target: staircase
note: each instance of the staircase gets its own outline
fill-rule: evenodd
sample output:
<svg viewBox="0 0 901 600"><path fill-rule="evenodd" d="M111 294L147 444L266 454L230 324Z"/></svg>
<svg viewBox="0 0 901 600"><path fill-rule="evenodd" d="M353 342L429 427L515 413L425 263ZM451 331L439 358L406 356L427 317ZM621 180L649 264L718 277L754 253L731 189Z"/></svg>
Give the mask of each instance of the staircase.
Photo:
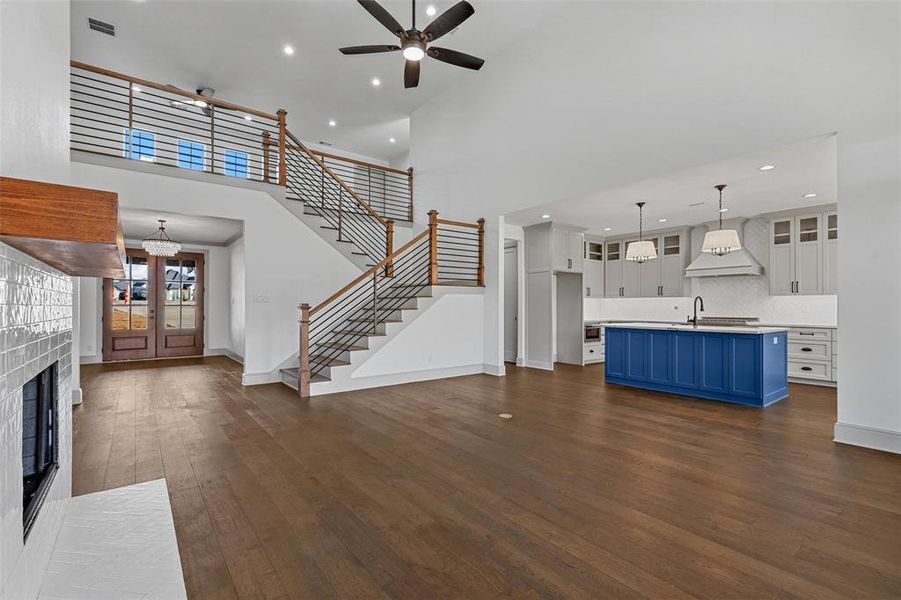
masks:
<svg viewBox="0 0 901 600"><path fill-rule="evenodd" d="M300 333L298 366L281 369L282 380L299 391L301 397L308 397L318 384L330 381L337 370L353 365L354 354L368 351L373 340L388 335L391 324L404 322L405 315L420 309L420 303L430 298L438 286L484 287L484 220L472 223L438 219L437 211L430 211L428 228L371 267L343 288L315 307L305 304L300 305Z"/></svg>
<svg viewBox="0 0 901 600"><path fill-rule="evenodd" d="M438 219L437 211L430 211L428 227L395 250L395 220L413 222L412 169L403 171L309 149L286 128L286 110L273 114L71 60L71 150L154 163L160 165L267 184L284 187L284 205L361 269L362 274L317 306L301 305L298 364L280 370L283 382L296 387L303 398L330 381L343 369L351 369L357 356L362 360L433 298L440 286L484 287L484 220L474 223Z"/></svg>

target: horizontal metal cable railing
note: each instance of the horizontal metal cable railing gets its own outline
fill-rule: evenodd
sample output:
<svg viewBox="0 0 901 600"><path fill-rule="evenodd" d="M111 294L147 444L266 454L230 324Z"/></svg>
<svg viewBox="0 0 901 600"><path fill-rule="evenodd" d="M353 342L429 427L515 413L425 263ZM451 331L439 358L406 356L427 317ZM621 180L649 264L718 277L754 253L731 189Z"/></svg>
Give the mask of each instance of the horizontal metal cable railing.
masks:
<svg viewBox="0 0 901 600"><path fill-rule="evenodd" d="M284 109L272 114L244 107L214 98L71 60L71 149L80 151L154 163L173 167L283 185L288 199L299 200L325 220L326 226L336 230L339 240L352 242L373 264L392 251L393 219L412 220L412 169L403 171L323 152L312 152L287 130Z"/></svg>
<svg viewBox="0 0 901 600"><path fill-rule="evenodd" d="M430 211L429 226L402 247L384 258L349 284L315 307L301 304L300 359L299 391L302 396L308 396L310 380L331 367L344 365L349 352L367 348L362 342L372 335L379 335L384 324L398 320L402 310L415 308L416 300L428 287L442 285L484 286L484 220L472 223L438 219L437 211Z"/></svg>
<svg viewBox="0 0 901 600"><path fill-rule="evenodd" d="M269 165L264 150L264 138L278 139L280 128L284 126L285 111L272 114L244 107L187 91L72 61L70 94L71 118L71 148L75 150L156 163L163 165L260 181L278 180L278 159Z"/></svg>

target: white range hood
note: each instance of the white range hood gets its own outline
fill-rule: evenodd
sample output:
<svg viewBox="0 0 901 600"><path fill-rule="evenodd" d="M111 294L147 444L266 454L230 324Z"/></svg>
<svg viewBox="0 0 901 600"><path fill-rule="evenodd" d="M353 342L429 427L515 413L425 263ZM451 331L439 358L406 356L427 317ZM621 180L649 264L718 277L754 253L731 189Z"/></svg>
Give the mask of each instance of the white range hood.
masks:
<svg viewBox="0 0 901 600"><path fill-rule="evenodd" d="M763 268L757 260L746 248L744 242L744 225L748 219L736 219L724 220L723 229L735 229L738 233L743 247L722 256L703 252L685 269L685 276L690 277L746 276L758 276L763 274ZM708 229L718 228L718 223L707 224Z"/></svg>

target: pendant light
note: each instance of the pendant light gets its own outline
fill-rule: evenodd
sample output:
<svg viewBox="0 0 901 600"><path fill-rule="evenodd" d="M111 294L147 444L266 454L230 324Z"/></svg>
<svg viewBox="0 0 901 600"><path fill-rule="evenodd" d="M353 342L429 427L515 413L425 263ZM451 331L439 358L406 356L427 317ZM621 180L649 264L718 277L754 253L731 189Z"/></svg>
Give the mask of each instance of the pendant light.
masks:
<svg viewBox="0 0 901 600"><path fill-rule="evenodd" d="M161 219L159 229L148 237L143 240L142 246L146 252L152 256L172 257L180 251L182 243L172 240L165 231L165 220Z"/></svg>
<svg viewBox="0 0 901 600"><path fill-rule="evenodd" d="M719 229L715 231L708 231L705 235L702 251L720 256L723 256L733 251L741 248L741 243L737 231L733 229L723 230L722 225L723 205L723 189L727 186L724 184L715 185L715 188L719 193Z"/></svg>
<svg viewBox="0 0 901 600"><path fill-rule="evenodd" d="M639 219L639 241L629 243L626 254L626 259L640 264L653 259L657 259L657 251L652 241L645 241L642 239L643 235L643 206L647 203L643 202L639 202L635 204L639 207L640 218Z"/></svg>

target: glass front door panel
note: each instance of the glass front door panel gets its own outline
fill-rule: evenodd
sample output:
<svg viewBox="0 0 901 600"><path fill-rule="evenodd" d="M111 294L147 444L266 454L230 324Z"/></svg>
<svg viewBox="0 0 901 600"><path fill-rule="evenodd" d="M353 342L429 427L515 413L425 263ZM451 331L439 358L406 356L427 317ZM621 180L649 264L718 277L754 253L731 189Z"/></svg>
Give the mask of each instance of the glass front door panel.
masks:
<svg viewBox="0 0 901 600"><path fill-rule="evenodd" d="M191 329L196 327L197 279L197 265L195 260L172 258L166 260L164 289L165 307L165 328L170 329Z"/></svg>

